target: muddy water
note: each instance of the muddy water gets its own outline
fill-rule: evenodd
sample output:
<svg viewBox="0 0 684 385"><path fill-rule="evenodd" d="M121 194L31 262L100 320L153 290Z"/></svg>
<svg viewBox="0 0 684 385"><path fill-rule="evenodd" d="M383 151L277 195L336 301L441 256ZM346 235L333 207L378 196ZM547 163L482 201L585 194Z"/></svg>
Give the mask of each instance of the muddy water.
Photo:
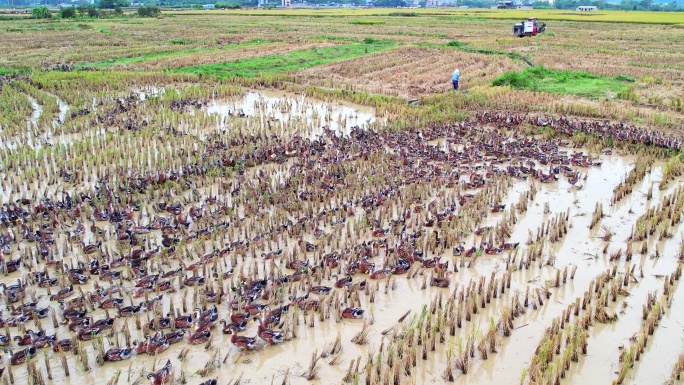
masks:
<svg viewBox="0 0 684 385"><path fill-rule="evenodd" d="M456 375L457 383L477 382L487 384L515 383L532 356L540 335L554 317L586 289L593 277L612 265L601 252L600 229L588 230L588 224L596 202L603 202L606 215L602 223L615 233L610 250L624 247L624 242L638 216L676 186L675 182L665 191L656 190L650 203L643 198L651 183L660 180L660 167L656 166L634 193L614 207L608 207L613 189L632 167L634 159L604 155L601 168L584 169L588 178L578 183L581 188L571 186L562 179L558 182L538 185L538 194L525 215L521 215L510 239L524 243L528 232L553 215L570 209L572 227L565 239L548 249L557 257L555 267L578 265L576 278L558 289L551 289L553 298L538 310L530 311L515 321L516 329L510 338L503 338L499 353L490 355L488 360L474 359L468 375ZM415 314L438 293L448 295L450 290L429 287L421 291L422 277L411 279L397 277L397 288L386 291L382 280L376 302L370 305L364 297L364 309L373 313L375 320L368 345L355 345L349 341L363 327L361 320L344 320L338 323L331 319L320 322L317 315L313 329L301 318L296 339L258 351L242 353L230 343L229 336L220 335L220 329L215 329L213 347L220 349L222 365L208 377L220 377L222 382L243 375L244 383L270 383L273 378L279 383L289 368L290 384L310 383L300 375L305 372L311 355L341 335L344 359L335 365L329 365L326 358L320 361L319 379L311 382L323 384L340 382L351 360L377 350L383 338L379 331L389 328L409 309ZM612 307L620 314L618 322L606 325L595 324L590 331L589 354L571 369L566 383L609 383L615 376L620 346L629 346L628 338L638 331L641 323L641 308L647 293L661 288L663 281L655 276L670 273L675 265L675 256L680 240L679 230L676 236L659 246L663 257L654 260L636 256L631 263L643 265L645 277L637 284L630 286L630 296ZM168 359L172 360L177 378L184 371L189 385L204 381L197 373L211 356L201 345L193 346L184 361L176 359L186 343L174 345L156 359L146 356L135 356L129 361L96 365L94 348L89 348L91 369L86 372L73 355L68 353L71 375L66 378L56 357L49 351L54 384L94 383L109 379L121 370L120 384L133 382L141 372L159 368ZM665 379L675 356L681 350L680 341L672 342L672 332L679 336L683 320L680 304L683 295L681 286L676 292L673 309L664 319L640 364L635 367L629 383L656 383L646 379ZM478 314L452 337L447 337L447 346L454 346L469 333L487 328L490 318L496 318L499 307L517 290L524 291L527 285L537 287L555 274L554 267L547 267L514 272L512 286L505 297ZM420 361L416 370L416 383L442 383L446 349L439 345L426 361ZM500 275L505 266L503 256L481 256L473 267L454 274L454 287L495 271ZM513 182L507 198L509 204L516 202L519 194L530 189L529 181ZM24 366L14 367L15 384L27 381ZM178 306L181 292L164 296L165 313L171 300ZM134 339L142 339L141 332L136 330L133 319L128 319ZM41 307L49 304L44 289L38 289ZM494 224L501 219L502 214L490 214L485 224ZM61 326L57 331L58 339L67 338L71 335ZM252 322L243 335L256 335L256 324ZM48 334L53 334L51 322L47 319L41 321ZM12 273L1 282L12 283L21 273ZM225 303L220 306L221 319L230 314ZM36 362L44 368L44 358L40 353ZM104 311L94 312L94 319L103 318ZM551 213L544 214L544 205L548 201ZM120 335L119 342L112 338L113 345L124 343ZM117 320L117 330L124 321ZM31 320L26 327L34 328Z"/></svg>
<svg viewBox="0 0 684 385"><path fill-rule="evenodd" d="M305 127L305 131L298 133L313 140L321 135L323 126L342 135L348 134L353 126L366 127L376 122L376 116L374 110L365 106L335 102L323 102L300 95L279 92L257 91L247 91L243 97L230 101L214 101L204 110L210 114L215 114L223 118L243 115L260 117L262 126L279 127L285 132L289 132L291 127ZM225 124L225 120L221 121Z"/></svg>
<svg viewBox="0 0 684 385"><path fill-rule="evenodd" d="M511 242L521 242L521 252L528 234L554 215L570 210L571 227L567 236L557 243L548 246L543 258L555 255L555 265L514 272L511 287L501 299L494 300L443 345L438 344L435 352L430 352L426 361L419 360L415 373L415 383L442 384L446 347L454 347L469 334L484 330L516 292L524 292L527 287L544 287L544 281L554 278L556 268L571 265L578 267L575 279L557 289L551 288L552 298L537 310L530 309L515 321L515 330L510 338L502 338L499 352L484 360L476 356L472 361L468 375L456 374L456 383L510 384L518 382L523 369L528 366L541 335L552 319L583 293L597 274L614 265L602 251L605 242L598 238L604 225L614 233L608 253L626 246L625 241L638 217L676 187L680 180L661 191L655 188L653 198L649 202L644 197L650 185L660 181L662 164L657 164L630 196L611 208L610 201L613 189L633 166L635 158L615 156L601 156L603 166L580 170L588 176L573 187L563 178L557 182L537 185L538 193L525 214L520 214L511 237ZM368 345L355 345L350 340L363 326L360 320L344 320L338 323L332 318L321 322L316 314L313 328L301 316L296 338L281 345L266 347L258 351L241 353L217 327L213 332L213 347L220 350L221 367L214 370L208 377L219 377L222 384L241 375L245 384L280 383L289 368L291 384L311 383L302 377L314 352L321 351L340 334L343 348L342 361L330 366L329 358L320 360L317 380L310 382L320 384L339 383L352 359L363 357L361 369L368 353L377 351L384 337L379 332L392 326L408 309L415 315L438 294L448 295L454 289L493 272L500 278L505 268L505 255L493 256L482 255L470 269L463 268L452 276L452 289L422 288L423 278L396 277L397 288L385 291L385 281L380 282L376 302L372 304L362 295L362 307L375 318ZM616 376L620 346L629 346L628 338L640 330L642 306L648 293L662 288L661 275L670 273L674 268L681 237L679 229L675 229L673 238L659 244L660 258L654 259L636 254L631 263L643 267L644 277L628 288L630 295L611 305L609 310L617 312L619 317L616 323L604 325L596 323L590 330L589 354L571 367L565 383L610 383ZM231 119L229 111L261 116L261 124L283 124L283 132L290 132L288 124L294 119L304 119L304 135L315 138L323 124L344 134L351 127L364 121L372 123L372 116L352 107L326 106L301 97L287 98L267 93L262 96L248 93L243 100L222 104L217 102L206 111ZM181 362L176 357L186 345L183 341L155 358L140 355L121 363L96 364L93 344L87 341L90 369L85 371L74 355L67 352L71 374L66 378L56 356L47 348L54 384L97 383L107 381L120 371L119 384L129 384L171 358L177 379L184 372L190 385L205 381L197 373L212 355L201 345L192 346L185 360ZM672 310L666 314L641 361L632 371L627 383L661 383L669 373L675 356L681 351L682 291L680 286L676 291ZM511 204L518 201L518 196L531 189L529 181L514 181L503 203ZM587 229L596 202L602 202L606 216L594 230ZM166 314L172 301L177 310L182 299L182 291L164 295L163 307ZM48 334L57 333L58 339L69 338L70 334L63 326L54 331L48 318L40 322ZM136 340L144 338L132 319L116 321L116 331L126 322ZM59 239L60 252L68 262L77 255L79 248L62 247L63 239ZM28 383L25 366L16 366L14 370L15 384ZM39 307L58 304L48 301L45 289L37 289ZM502 220L503 214L490 214L482 225L493 225ZM14 283L23 271L0 277L1 282ZM114 336L104 347L123 345L123 336ZM225 319L230 313L225 302L219 306L220 318ZM242 335L255 336L257 325L253 321ZM46 370L42 350L35 360L42 371ZM95 319L102 318L106 312L99 310L92 313ZM19 246L20 250L29 250L35 246L26 243ZM87 230L86 242L93 242L96 238ZM82 290L92 290L95 276ZM618 270L623 271L627 263L620 261ZM127 282L123 284L127 291L132 290L132 284ZM159 239L159 230L147 237ZM16 247L9 255L15 258L19 252ZM29 321L26 328L36 329L34 322ZM673 332L677 337L677 344L671 343ZM11 328L13 337L18 334L17 328ZM551 212L543 213L546 202ZM107 223L97 223L98 227L107 228ZM650 241L649 251L657 246ZM442 256L450 260L451 256L447 253ZM154 213L149 206L143 210ZM250 265L249 259L242 266Z"/></svg>

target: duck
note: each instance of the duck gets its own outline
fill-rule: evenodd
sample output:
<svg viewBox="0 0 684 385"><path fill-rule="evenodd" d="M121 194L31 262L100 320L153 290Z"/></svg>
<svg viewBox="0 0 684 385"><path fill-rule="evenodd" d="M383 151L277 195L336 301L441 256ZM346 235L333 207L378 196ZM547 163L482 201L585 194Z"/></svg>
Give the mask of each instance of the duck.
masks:
<svg viewBox="0 0 684 385"><path fill-rule="evenodd" d="M41 319L45 318L48 316L51 309L49 306L45 306L47 307L41 309L37 308L35 308L34 307L33 312L36 316L37 317Z"/></svg>
<svg viewBox="0 0 684 385"><path fill-rule="evenodd" d="M113 362L118 361L122 361L130 358L133 352L133 348L125 348L113 347L108 350L104 353L102 357L103 361L108 361Z"/></svg>
<svg viewBox="0 0 684 385"><path fill-rule="evenodd" d="M445 288L449 287L451 281L450 281L449 277L451 274L451 272L448 272L445 277L432 277L430 283L431 286L437 286L435 287Z"/></svg>
<svg viewBox="0 0 684 385"><path fill-rule="evenodd" d="M167 317L165 318L159 318L149 321L148 326L149 329L163 329L170 328L171 326L171 319Z"/></svg>
<svg viewBox="0 0 684 385"><path fill-rule="evenodd" d="M12 349L7 348L3 350L9 354L10 360L11 365L18 365L22 364L32 357L36 354L36 346L30 346L25 349L14 353Z"/></svg>
<svg viewBox="0 0 684 385"><path fill-rule="evenodd" d="M166 341L170 344L174 344L179 342L182 341L184 336L186 332L186 329L180 329L164 334L162 331L162 337L166 339Z"/></svg>
<svg viewBox="0 0 684 385"><path fill-rule="evenodd" d="M217 385L217 378L213 379L210 379L203 382L199 385Z"/></svg>
<svg viewBox="0 0 684 385"><path fill-rule="evenodd" d="M309 292L303 296L296 298L290 297L291 303L298 306L301 310L312 310L316 309L320 306L320 302L316 299L309 299Z"/></svg>
<svg viewBox="0 0 684 385"><path fill-rule="evenodd" d="M109 297L111 298L107 298L102 301L98 301L98 308L103 309L110 309L118 307L116 306L122 304L124 300L123 298Z"/></svg>
<svg viewBox="0 0 684 385"><path fill-rule="evenodd" d="M371 272L374 268L375 270L375 263L373 263L369 262L367 258L365 258L358 262L358 270L363 274L364 274Z"/></svg>
<svg viewBox="0 0 684 385"><path fill-rule="evenodd" d="M503 250L511 250L515 249L519 246L519 242L514 242L516 243L504 243L499 247Z"/></svg>
<svg viewBox="0 0 684 385"><path fill-rule="evenodd" d="M465 245L465 242L461 242L460 244L452 249L452 252L453 256L459 256L464 253L466 249L464 245Z"/></svg>
<svg viewBox="0 0 684 385"><path fill-rule="evenodd" d="M31 343L29 343L37 348L43 348L48 345L50 341L56 341L56 335L49 336L45 334L45 331L41 329L37 334L32 330L28 330L27 333L29 335Z"/></svg>
<svg viewBox="0 0 684 385"><path fill-rule="evenodd" d="M164 367L163 367L154 373L150 373L146 376L151 381L153 385L159 385L170 382L172 378L171 372L172 368L170 360L167 360L167 362Z"/></svg>
<svg viewBox="0 0 684 385"><path fill-rule="evenodd" d="M369 276L370 279L383 279L387 277L390 273L390 270L384 269L380 269L382 270L377 270L371 273Z"/></svg>
<svg viewBox="0 0 684 385"><path fill-rule="evenodd" d="M145 354L147 353L148 343L150 337L149 335L145 335L145 339L143 341L139 342L137 340L133 341L132 346L133 344L136 353L139 354Z"/></svg>
<svg viewBox="0 0 684 385"><path fill-rule="evenodd" d="M200 308L197 308L193 309L197 312L200 312L197 318L198 318L199 321L203 321L209 319L213 320L214 321L218 319L218 309L215 304L214 306L208 309L203 311L202 312Z"/></svg>
<svg viewBox="0 0 684 385"><path fill-rule="evenodd" d="M402 264L399 264L391 268L391 274L396 275L402 275L408 273L410 267L408 267Z"/></svg>
<svg viewBox="0 0 684 385"><path fill-rule="evenodd" d="M259 322L259 326L257 334L262 340L266 341L270 345L281 343L284 341L284 336L282 332L267 328L263 325L261 319L255 317L255 321Z"/></svg>
<svg viewBox="0 0 684 385"><path fill-rule="evenodd" d="M252 337L240 336L237 335L237 329L235 329L231 338L231 343L236 346L243 350L251 350L256 348L256 337Z"/></svg>
<svg viewBox="0 0 684 385"><path fill-rule="evenodd" d="M506 204L496 204L498 205L493 205L491 208L491 212L494 213L502 212L505 210Z"/></svg>
<svg viewBox="0 0 684 385"><path fill-rule="evenodd" d="M105 318L95 321L93 321L92 317L89 317L89 326L92 327L96 328L105 329L112 328L115 320L114 318Z"/></svg>
<svg viewBox="0 0 684 385"><path fill-rule="evenodd" d="M183 282L184 285L187 286L204 285L205 283L205 278L203 277L197 276L195 277L184 277Z"/></svg>
<svg viewBox="0 0 684 385"><path fill-rule="evenodd" d="M346 307L342 312L342 318L351 319L356 319L363 318L364 312L364 310L359 308L351 307Z"/></svg>
<svg viewBox="0 0 684 385"><path fill-rule="evenodd" d="M73 284L83 285L87 283L88 279L86 275L74 273L70 273L68 276L69 281Z"/></svg>
<svg viewBox="0 0 684 385"><path fill-rule="evenodd" d="M10 311L11 316L15 316L23 314L27 312L33 311L36 307L37 306L37 302L32 302L28 303L25 303L20 305L16 307L13 305L7 305L6 310Z"/></svg>
<svg viewBox="0 0 684 385"><path fill-rule="evenodd" d="M21 336L15 336L13 337L13 341L17 341L16 342L18 346L26 346L31 344L31 337L28 333Z"/></svg>
<svg viewBox="0 0 684 385"><path fill-rule="evenodd" d="M247 320L251 319L250 318L250 314L249 312L241 313L238 312L238 313L235 312L231 314L230 318L232 322L239 322Z"/></svg>
<svg viewBox="0 0 684 385"><path fill-rule="evenodd" d="M163 352L169 348L170 344L167 339L163 337L163 335L154 334L147 339L147 346L146 353L151 355Z"/></svg>
<svg viewBox="0 0 684 385"><path fill-rule="evenodd" d="M68 301L60 300L56 301L60 304L60 307L64 310L70 309L81 308L86 305L86 300L84 296L79 296Z"/></svg>
<svg viewBox="0 0 684 385"><path fill-rule="evenodd" d="M69 285L68 287L63 288L60 290L54 295L50 296L50 300L62 300L67 297L73 294L73 285Z"/></svg>
<svg viewBox="0 0 684 385"><path fill-rule="evenodd" d="M328 295L332 289L331 287L325 286L315 286L310 289L310 292L321 295Z"/></svg>
<svg viewBox="0 0 684 385"><path fill-rule="evenodd" d="M15 327L19 325L24 324L34 317L31 316L33 315L27 315L25 314L20 316L7 318L5 319L0 319L0 326L4 326Z"/></svg>
<svg viewBox="0 0 684 385"><path fill-rule="evenodd" d="M237 322L233 322L229 323L225 320L220 320L219 322L223 325L222 332L224 334L232 334L234 329L238 330L236 331L241 331L245 329L248 323L249 322L245 320Z"/></svg>
<svg viewBox="0 0 684 385"><path fill-rule="evenodd" d="M488 247L485 249L485 253L488 255L497 255L502 253L503 251L503 249L502 248L494 247Z"/></svg>
<svg viewBox="0 0 684 385"><path fill-rule="evenodd" d="M197 324L197 327L195 332L198 333L202 331L209 330L215 327L217 323L218 322L214 319L209 318L201 321Z"/></svg>
<svg viewBox="0 0 684 385"><path fill-rule="evenodd" d="M180 316L176 318L175 317L174 324L175 328L189 328L193 326L194 324L194 320L192 316L193 315L187 315L183 316ZM171 317L172 314L168 312L167 317Z"/></svg>
<svg viewBox="0 0 684 385"><path fill-rule="evenodd" d="M72 351L74 348L73 340L69 338L70 339L64 339L56 341L51 341L50 344L52 347L54 352L61 352Z"/></svg>
<svg viewBox="0 0 684 385"><path fill-rule="evenodd" d="M149 275L141 278L136 282L135 287L139 288L142 287L147 287L154 284L159 277L159 276L160 275L157 274L153 275Z"/></svg>
<svg viewBox="0 0 684 385"><path fill-rule="evenodd" d="M17 284L10 285L8 286L4 283L0 283L0 288L2 288L4 292L5 291L10 291L25 290L25 285L21 280L19 277L17 280ZM37 305L33 302L33 306ZM22 306L18 307L21 308L21 307ZM8 264L10 263L9 261Z"/></svg>
<svg viewBox="0 0 684 385"><path fill-rule="evenodd" d="M205 343L209 340L211 336L211 332L207 329L203 329L203 330L197 332L189 336L189 343L192 344L200 344Z"/></svg>
<svg viewBox="0 0 684 385"><path fill-rule="evenodd" d="M51 287L59 285L59 281L57 278L43 277L38 282L38 286L43 288L47 287Z"/></svg>
<svg viewBox="0 0 684 385"><path fill-rule="evenodd" d="M142 304L134 305L123 307L117 304L117 308L119 313L119 317L130 317L134 315L140 311L141 310Z"/></svg>
<svg viewBox="0 0 684 385"><path fill-rule="evenodd" d="M353 279L351 276L351 275L348 276L343 278L337 279L335 283L334 282L334 287L338 288L342 288L351 284ZM333 277L337 278L336 274L335 276L334 274Z"/></svg>
<svg viewBox="0 0 684 385"><path fill-rule="evenodd" d="M87 318L73 318L68 320L66 319L65 318L64 322L68 322L68 327L69 331L75 332L80 328L84 327L89 326L90 320Z"/></svg>
<svg viewBox="0 0 684 385"><path fill-rule="evenodd" d="M101 329L99 328L85 327L83 327L78 329L77 334L77 339L80 341L88 341L93 339L100 333Z"/></svg>
<svg viewBox="0 0 684 385"><path fill-rule="evenodd" d="M6 334L0 334L0 346L5 346L9 345L10 341L10 339L8 335Z"/></svg>
<svg viewBox="0 0 684 385"><path fill-rule="evenodd" d="M283 314L289 311L289 307L290 305L288 304L268 312L265 317L264 319L264 323L268 328L268 325L275 324L279 323L282 315Z"/></svg>
<svg viewBox="0 0 684 385"><path fill-rule="evenodd" d="M268 305L260 303L251 303L245 306L245 311L249 312L251 314L249 315L254 315L261 314Z"/></svg>

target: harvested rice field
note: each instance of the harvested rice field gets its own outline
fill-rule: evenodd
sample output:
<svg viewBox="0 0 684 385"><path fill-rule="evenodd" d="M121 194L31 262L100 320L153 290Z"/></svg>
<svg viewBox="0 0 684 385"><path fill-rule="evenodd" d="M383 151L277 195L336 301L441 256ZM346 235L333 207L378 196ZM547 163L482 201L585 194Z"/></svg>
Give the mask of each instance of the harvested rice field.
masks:
<svg viewBox="0 0 684 385"><path fill-rule="evenodd" d="M162 18L61 19L41 20L16 18L0 21L0 46L13 54L0 56L0 313L1 377L4 384L359 384L680 384L684 363L682 285L684 195L682 155L682 46L670 44L678 36L679 16L601 13L596 21L581 21L546 10L548 33L521 40L510 35L511 25L521 13L441 11L411 15L368 9L329 11L164 11ZM456 63L462 74L459 92L451 91L450 77ZM638 25L650 31L648 36L630 34Z"/></svg>

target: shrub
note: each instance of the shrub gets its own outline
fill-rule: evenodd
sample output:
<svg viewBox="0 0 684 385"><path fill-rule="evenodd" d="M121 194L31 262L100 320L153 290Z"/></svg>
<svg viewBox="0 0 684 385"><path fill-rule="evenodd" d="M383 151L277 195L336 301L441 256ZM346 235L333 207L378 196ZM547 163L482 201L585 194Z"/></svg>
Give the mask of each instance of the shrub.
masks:
<svg viewBox="0 0 684 385"><path fill-rule="evenodd" d="M76 10L79 14L82 17L87 16L92 18L96 18L99 17L99 13L98 9L91 5L92 6L80 6L76 8Z"/></svg>
<svg viewBox="0 0 684 385"><path fill-rule="evenodd" d="M634 83L635 81L635 79L631 77L624 75L617 75L616 77L615 75L615 80L628 83Z"/></svg>
<svg viewBox="0 0 684 385"><path fill-rule="evenodd" d="M385 22L380 20L356 20L358 21L353 21L349 22L349 24L360 25L381 25L385 24Z"/></svg>
<svg viewBox="0 0 684 385"><path fill-rule="evenodd" d="M76 8L72 7L68 7L64 8L61 8L60 11L60 16L65 19L68 18L72 18L76 17Z"/></svg>
<svg viewBox="0 0 684 385"><path fill-rule="evenodd" d="M243 6L239 3L216 3L215 6L216 9L238 9L242 7Z"/></svg>
<svg viewBox="0 0 684 385"><path fill-rule="evenodd" d="M99 0L98 5L99 8L108 9L114 9L120 7L125 7L130 6L128 2L124 0Z"/></svg>
<svg viewBox="0 0 684 385"><path fill-rule="evenodd" d="M51 18L52 16L47 6L38 6L31 9L31 14L34 18L43 19L47 18Z"/></svg>
<svg viewBox="0 0 684 385"><path fill-rule="evenodd" d="M153 7L149 6L151 7L142 7L138 8L137 12L139 17L157 17L161 13L159 8L157 7Z"/></svg>
<svg viewBox="0 0 684 385"><path fill-rule="evenodd" d="M622 100L634 102L638 102L638 96L634 88L635 87L628 87L628 88L624 90L617 93L617 97Z"/></svg>
<svg viewBox="0 0 684 385"><path fill-rule="evenodd" d="M393 13L389 13L388 16L403 17L418 17L419 15L418 13L414 12L391 12Z"/></svg>
<svg viewBox="0 0 684 385"><path fill-rule="evenodd" d="M524 74L520 72L510 72L512 73L507 73L496 79L493 83L494 86L509 86L516 89L529 89L533 88L533 83L529 77Z"/></svg>

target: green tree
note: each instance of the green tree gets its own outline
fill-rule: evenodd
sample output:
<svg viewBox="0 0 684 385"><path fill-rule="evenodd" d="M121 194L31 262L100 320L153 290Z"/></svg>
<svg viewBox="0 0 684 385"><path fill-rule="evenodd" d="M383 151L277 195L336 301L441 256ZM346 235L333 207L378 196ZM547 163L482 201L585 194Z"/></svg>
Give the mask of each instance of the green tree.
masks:
<svg viewBox="0 0 684 385"><path fill-rule="evenodd" d="M99 16L99 13L96 7L92 6L80 6L76 8L76 9L78 13L81 17L89 16L87 17L95 18Z"/></svg>
<svg viewBox="0 0 684 385"><path fill-rule="evenodd" d="M76 17L76 8L72 7L68 7L64 8L61 8L60 11L60 16L65 19L68 18L72 18Z"/></svg>
<svg viewBox="0 0 684 385"><path fill-rule="evenodd" d="M39 19L51 18L52 16L47 6L39 6L32 8L31 13L32 16Z"/></svg>
<svg viewBox="0 0 684 385"><path fill-rule="evenodd" d="M114 9L118 7L125 7L130 6L128 2L124 0L100 0L98 3L98 8L107 9Z"/></svg>
<svg viewBox="0 0 684 385"><path fill-rule="evenodd" d="M159 8L155 7L139 7L137 11L139 17L156 17L161 13Z"/></svg>
<svg viewBox="0 0 684 385"><path fill-rule="evenodd" d="M666 11L673 11L677 10L678 6L678 5L676 1L672 1L669 3L665 4L663 9Z"/></svg>
<svg viewBox="0 0 684 385"><path fill-rule="evenodd" d="M377 0L374 4L378 7L399 7L397 6L405 7L407 3L403 0Z"/></svg>

